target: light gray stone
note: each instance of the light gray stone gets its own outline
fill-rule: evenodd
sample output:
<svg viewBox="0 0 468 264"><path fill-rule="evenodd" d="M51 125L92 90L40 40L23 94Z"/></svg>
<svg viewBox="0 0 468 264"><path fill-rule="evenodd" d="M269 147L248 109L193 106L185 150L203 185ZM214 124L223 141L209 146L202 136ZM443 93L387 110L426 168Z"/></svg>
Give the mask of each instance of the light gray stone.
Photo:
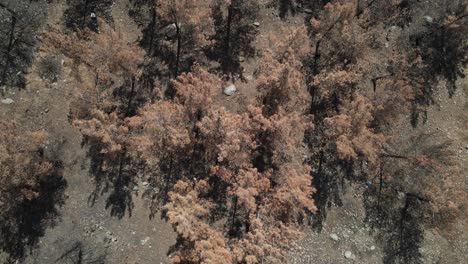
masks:
<svg viewBox="0 0 468 264"><path fill-rule="evenodd" d="M432 17L428 16L424 16L425 21L430 24L431 24L435 21L434 20Z"/></svg>
<svg viewBox="0 0 468 264"><path fill-rule="evenodd" d="M224 94L229 96L233 95L236 91L237 90L235 85L233 84L232 84L228 86L224 89Z"/></svg>
<svg viewBox="0 0 468 264"><path fill-rule="evenodd" d="M339 241L339 238L337 234L332 233L331 235L330 233L330 238L335 241Z"/></svg>
<svg viewBox="0 0 468 264"><path fill-rule="evenodd" d="M6 99L2 99L1 102L3 104L10 104L14 103L14 100L10 98L4 98Z"/></svg>
<svg viewBox="0 0 468 264"><path fill-rule="evenodd" d="M174 38L177 34L177 25L174 23L172 23L165 27L164 27L163 31L166 36L166 37L170 38Z"/></svg>

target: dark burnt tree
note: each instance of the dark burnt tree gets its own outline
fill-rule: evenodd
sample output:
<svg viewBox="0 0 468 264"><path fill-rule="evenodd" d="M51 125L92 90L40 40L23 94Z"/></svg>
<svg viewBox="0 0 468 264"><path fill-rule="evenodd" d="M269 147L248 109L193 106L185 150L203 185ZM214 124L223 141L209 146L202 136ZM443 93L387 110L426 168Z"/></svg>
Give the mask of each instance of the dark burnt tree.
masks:
<svg viewBox="0 0 468 264"><path fill-rule="evenodd" d="M16 86L24 88L26 82L24 75L28 68L32 62L34 53L34 48L36 43L35 34L39 27L46 17L46 1L12 1L0 2L0 86L6 85L11 86Z"/></svg>
<svg viewBox="0 0 468 264"><path fill-rule="evenodd" d="M365 193L366 219L376 233L378 241L383 244L385 256L384 263L422 263L419 247L423 241L425 230L429 228L437 228L439 235L448 236L453 232L453 225L461 215L466 204L466 194L463 190L463 178L455 153L451 148L452 142L441 133L428 133L421 130L408 133L410 134L399 138L396 137L383 148L381 155L382 161L377 172L373 178Z"/></svg>
<svg viewBox="0 0 468 264"><path fill-rule="evenodd" d="M215 27L215 35L213 36L214 46L209 52L209 57L220 61L222 71L226 74L242 74L239 56L250 57L254 56L255 50L252 44L256 36L256 27L254 24L258 15L259 9L258 1L248 0L234 0L230 1L220 0L215 0L212 6L212 15Z"/></svg>
<svg viewBox="0 0 468 264"><path fill-rule="evenodd" d="M173 53L173 59L168 62L172 71L173 77L175 77L181 72L190 70L191 65L197 60L196 58L197 50L200 55L202 47L208 44L207 37L212 26L209 14L209 9L210 1L206 0L201 1L179 0L170 0L166 1L160 1L156 3L156 9L159 13L164 24L163 32L166 36L166 40L161 42L166 47Z"/></svg>
<svg viewBox="0 0 468 264"><path fill-rule="evenodd" d="M411 35L409 41L411 46L408 52L408 57L415 60L420 58L422 67L413 67L408 69L409 74L413 77L413 85L418 87L418 92L415 98L412 114L412 123L415 127L421 118L426 116L425 107L434 103L434 95L437 88L438 79L444 80L449 96L453 96L457 88L456 81L460 78L464 78L463 68L468 64L468 45L466 41L466 36L468 33L468 16L466 12L467 5L460 3L453 3L447 6L447 11L435 17L426 16L424 25Z"/></svg>
<svg viewBox="0 0 468 264"><path fill-rule="evenodd" d="M28 251L39 242L39 238L44 235L46 228L54 223L59 213L57 206L63 205L65 197L64 193L66 182L62 176L62 163L51 156L57 155L47 151L45 147L49 137L45 131L25 131L12 122L1 120L0 125L0 250L7 253L6 263L17 263L24 258Z"/></svg>

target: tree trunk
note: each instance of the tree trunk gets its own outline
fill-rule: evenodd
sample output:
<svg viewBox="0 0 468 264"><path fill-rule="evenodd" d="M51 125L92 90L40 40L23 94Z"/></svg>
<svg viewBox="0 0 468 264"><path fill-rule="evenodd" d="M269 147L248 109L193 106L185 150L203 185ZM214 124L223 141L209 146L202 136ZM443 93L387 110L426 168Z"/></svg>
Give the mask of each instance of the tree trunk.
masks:
<svg viewBox="0 0 468 264"><path fill-rule="evenodd" d="M235 222L235 218L237 214L238 201L237 197L232 198L234 199L234 208L231 220L231 224L230 228L229 233L233 234L234 226Z"/></svg>
<svg viewBox="0 0 468 264"><path fill-rule="evenodd" d="M119 164L118 174L117 177L116 184L118 187L121 183L122 179L122 174L124 165L124 161L126 153L126 149L125 148L121 154L120 153Z"/></svg>
<svg viewBox="0 0 468 264"><path fill-rule="evenodd" d="M89 0L86 0L84 6L84 10L82 19L81 24L81 25L82 30L85 26L87 13L88 13L88 8Z"/></svg>
<svg viewBox="0 0 468 264"><path fill-rule="evenodd" d="M180 28L177 21L176 20L176 25L177 43L177 50L175 66L174 73L174 77L175 79L178 75L180 59L181 51L181 35Z"/></svg>
<svg viewBox="0 0 468 264"><path fill-rule="evenodd" d="M135 87L135 77L132 77L131 80L131 90L129 96L127 105L125 115L125 117L128 117L130 113L131 107L132 102L134 97L135 91L134 93Z"/></svg>
<svg viewBox="0 0 468 264"><path fill-rule="evenodd" d="M318 64L320 56L320 54L319 52L321 40L318 40L316 43L314 55L313 71L314 76L315 75L319 73L318 68Z"/></svg>
<svg viewBox="0 0 468 264"><path fill-rule="evenodd" d="M152 21L150 25L151 37L150 36L149 49L148 53L151 57L153 54L153 47L154 39L156 24L156 10L154 4L152 7Z"/></svg>
<svg viewBox="0 0 468 264"><path fill-rule="evenodd" d="M223 65L223 69L224 73L227 73L228 72L228 68L231 60L230 49L231 28L232 26L232 4L231 4L228 9L227 23L226 26L226 33L224 47L225 48L224 55L225 57Z"/></svg>
<svg viewBox="0 0 468 264"><path fill-rule="evenodd" d="M163 179L164 183L164 188L163 192L166 197L163 198L167 200L167 195L170 190L170 188L173 184L172 169L173 171L173 159L174 161L173 155L170 155L169 158L169 167L168 172L165 179Z"/></svg>

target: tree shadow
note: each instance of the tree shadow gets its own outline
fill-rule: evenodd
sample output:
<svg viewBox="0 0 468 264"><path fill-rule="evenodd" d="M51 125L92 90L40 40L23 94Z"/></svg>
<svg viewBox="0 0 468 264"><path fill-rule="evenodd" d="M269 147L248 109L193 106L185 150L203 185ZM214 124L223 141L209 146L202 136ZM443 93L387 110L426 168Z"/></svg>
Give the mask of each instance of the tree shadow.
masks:
<svg viewBox="0 0 468 264"><path fill-rule="evenodd" d="M312 185L317 191L313 194L313 198L318 210L316 214L311 215L309 222L310 225L320 231L327 216L328 209L334 205L339 206L343 205L342 197L346 190L346 184L349 184L349 181L358 181L357 176L353 174L352 166L351 162L334 161L333 157L329 157L321 151L318 156L318 160L311 164L313 179Z"/></svg>
<svg viewBox="0 0 468 264"><path fill-rule="evenodd" d="M293 16L295 15L297 11L298 5L295 0L278 0L277 6L278 8L280 18L284 19L285 18L287 17L290 12Z"/></svg>
<svg viewBox="0 0 468 264"><path fill-rule="evenodd" d="M254 56L256 52L253 42L255 39L258 31L254 23L259 11L259 6L256 4L243 4L242 1L234 1L229 8L226 16L223 16L224 13L221 4L221 0L212 5L212 17L215 27L215 33L211 38L213 45L205 48L205 55L211 60L219 62L221 71L228 76L232 78L239 76L243 80L243 68L241 64L241 58L250 58Z"/></svg>
<svg viewBox="0 0 468 264"><path fill-rule="evenodd" d="M105 208L110 210L111 215L119 218L120 219L128 213L130 218L134 207L133 199L133 189L136 185L135 178L136 172L131 165L134 161L124 153L120 155L118 159L114 160L107 160L101 152L101 149L97 146L89 145L88 155L91 159L90 174L94 181L95 187L93 191L88 198L88 203L90 206L94 206L98 198L107 194ZM105 160L108 165L106 170L103 169L103 164Z"/></svg>
<svg viewBox="0 0 468 264"><path fill-rule="evenodd" d="M459 78L465 78L463 70L468 63L466 56L467 45L465 39L468 27L466 25L467 16L462 14L464 9L461 6L453 11L456 23L466 24L458 27L442 24L441 18L437 19L432 18L435 22L427 22L425 26L420 30L410 36L410 43L411 47L410 56L410 60L420 58L422 62L422 67L412 67L409 72L414 83L413 85L418 88L414 101L411 118L411 123L415 128L421 118L424 124L427 115L425 109L420 109L435 103L434 98L439 79L444 80L447 91L450 98L454 95L457 89L456 82Z"/></svg>
<svg viewBox="0 0 468 264"><path fill-rule="evenodd" d="M419 250L424 238L424 228L422 224L427 205L427 201L411 193L401 193L394 189L380 190L377 188L370 188L365 192L364 199L366 214L365 222L369 223L373 233L376 237L377 241L381 244L384 251L383 263L409 263L413 264L422 263L421 254Z"/></svg>
<svg viewBox="0 0 468 264"><path fill-rule="evenodd" d="M76 241L65 247L64 253L57 258L56 258L54 263L60 263L87 264L102 264L106 263L106 254L96 254L95 250L89 246L80 241Z"/></svg>
<svg viewBox="0 0 468 264"><path fill-rule="evenodd" d="M34 199L30 200L25 200L15 205L7 212L5 218L0 218L0 249L8 253L8 263L17 263L16 261L23 260L27 253L35 247L39 241L40 237L44 236L46 229L55 225L60 215L58 208L64 205L66 199L65 190L67 187L67 181L63 178L62 173L63 168L61 162L55 162L54 166L54 170L52 174L42 178L39 182L39 192L41 195Z"/></svg>
<svg viewBox="0 0 468 264"><path fill-rule="evenodd" d="M4 0L0 4L0 39L0 86L6 85L11 86L15 86L21 88L25 88L26 84L26 80L25 75L32 63L34 58L35 48L37 43L36 36L37 31L45 20L47 16L47 3L44 1L22 1L5 1L9 3L7 5Z"/></svg>

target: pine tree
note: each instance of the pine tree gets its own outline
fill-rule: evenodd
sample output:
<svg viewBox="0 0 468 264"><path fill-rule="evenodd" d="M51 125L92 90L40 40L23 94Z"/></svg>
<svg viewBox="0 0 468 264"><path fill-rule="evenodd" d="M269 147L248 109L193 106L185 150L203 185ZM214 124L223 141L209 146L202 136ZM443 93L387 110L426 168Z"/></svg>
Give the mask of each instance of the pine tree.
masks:
<svg viewBox="0 0 468 264"><path fill-rule="evenodd" d="M176 43L175 52L175 61L171 64L173 65L172 69L174 78L178 76L181 69L182 59L184 61L184 65L189 64L182 68L184 71L191 66L187 57L194 54L189 54L195 49L200 49L207 45L208 41L207 37L212 30L212 23L209 14L209 9L210 1L204 0L200 1L184 0L169 0L165 1L156 1L157 6L156 8L161 16L161 20L173 23L166 27L170 30L175 26L175 39Z"/></svg>
<svg viewBox="0 0 468 264"><path fill-rule="evenodd" d="M373 106L361 95L357 95L355 100L348 102L342 106L339 114L331 117L325 118L324 120L328 127L325 133L329 141L333 144L338 158L344 160L356 160L361 158L375 164L379 159L379 151L384 139L382 135L377 134L370 128L370 124L373 118L372 113Z"/></svg>
<svg viewBox="0 0 468 264"><path fill-rule="evenodd" d="M269 36L271 49L266 51L260 61L259 66L256 72L258 76L256 83L256 87L260 94L257 100L264 107L264 112L268 115L272 115L279 112L279 107L287 111L293 111L304 112L309 104L310 97L307 89L305 77L301 72L302 66L302 61L309 53L308 39L305 27L294 28L285 27L280 30L287 36L281 40L273 36Z"/></svg>
<svg viewBox="0 0 468 264"><path fill-rule="evenodd" d="M310 120L297 112L288 113L279 106L277 112L266 116L261 108L252 106L247 113L232 113L219 106L213 97L220 92L221 81L198 65L191 72L182 74L172 84L174 99L158 101L144 107L138 116L127 119L135 134L132 148L140 153L152 170L150 182L168 193L169 200L165 207L169 221L174 227L179 236L174 262L213 262L219 256L237 263L261 261L262 257L273 261L285 261L289 248L300 236L298 229L300 221L316 210L311 197L314 191L311 184L310 168L304 164L304 149L302 142L304 135L311 125ZM283 236L280 241L265 242L265 245L255 245L258 238L272 239L279 235ZM284 89L293 89L285 85ZM155 207L161 203L155 202Z"/></svg>
<svg viewBox="0 0 468 264"><path fill-rule="evenodd" d="M0 249L7 264L21 261L37 244L47 225L53 223L58 213L58 207L63 205L65 197L64 192L67 183L62 176L61 164L59 160L52 159L46 149L49 137L45 131L28 131L12 122L1 120L0 125Z"/></svg>
<svg viewBox="0 0 468 264"><path fill-rule="evenodd" d="M111 208L111 214L122 218L127 208L131 214L132 202L131 204L132 194L129 190L134 177L129 173L138 162L130 162L131 158L128 154L130 133L128 125L125 119L133 115L137 106L136 100L137 94L141 96L148 95L150 91L142 90L137 91L139 87L138 82L141 76L140 65L143 61L144 52L135 44L127 43L123 35L114 30L102 20L98 19L100 27L100 34L88 30L65 33L55 29L45 33L42 39L44 49L54 53L62 53L73 61L76 71L75 94L76 98L71 104L70 115L73 125L80 130L84 142L88 143L89 153L92 159L91 171L95 179L96 188L90 199L93 203L101 193L103 189L112 184L113 190L107 201L107 206ZM87 75L94 76L94 82L83 78L79 71L80 67L85 69Z"/></svg>
<svg viewBox="0 0 468 264"><path fill-rule="evenodd" d="M212 9L212 15L215 26L214 45L211 56L220 62L223 73L228 74L242 74L239 58L239 56L252 57L255 51L252 45L256 35L256 29L254 23L259 11L259 5L257 1L247 0L215 0Z"/></svg>

